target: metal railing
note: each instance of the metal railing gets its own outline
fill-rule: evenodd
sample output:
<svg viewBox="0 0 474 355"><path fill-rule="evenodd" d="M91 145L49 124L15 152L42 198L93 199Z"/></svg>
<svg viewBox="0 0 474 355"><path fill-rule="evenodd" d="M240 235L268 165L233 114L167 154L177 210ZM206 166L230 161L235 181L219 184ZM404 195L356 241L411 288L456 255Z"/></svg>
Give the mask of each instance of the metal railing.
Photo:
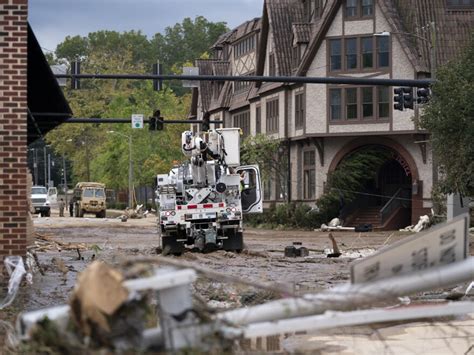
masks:
<svg viewBox="0 0 474 355"><path fill-rule="evenodd" d="M386 221L392 214L396 210L401 207L407 208L409 203L407 194L408 196L409 189L403 188L399 188L386 204L382 207L380 211L381 225L383 225Z"/></svg>

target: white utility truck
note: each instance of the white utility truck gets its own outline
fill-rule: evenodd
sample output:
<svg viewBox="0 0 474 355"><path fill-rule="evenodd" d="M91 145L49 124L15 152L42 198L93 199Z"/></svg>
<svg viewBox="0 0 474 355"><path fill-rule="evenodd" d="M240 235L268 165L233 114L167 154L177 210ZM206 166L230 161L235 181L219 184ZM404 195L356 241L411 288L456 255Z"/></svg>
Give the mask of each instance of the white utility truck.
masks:
<svg viewBox="0 0 474 355"><path fill-rule="evenodd" d="M182 135L182 152L189 160L175 167L167 174L157 175L157 198L159 217L159 230L161 234L162 248L165 253L180 255L187 245L204 252L220 249L239 252L243 249L243 213L262 213L262 191L260 174L258 166L240 166L240 128L227 128L198 133L186 131Z"/></svg>

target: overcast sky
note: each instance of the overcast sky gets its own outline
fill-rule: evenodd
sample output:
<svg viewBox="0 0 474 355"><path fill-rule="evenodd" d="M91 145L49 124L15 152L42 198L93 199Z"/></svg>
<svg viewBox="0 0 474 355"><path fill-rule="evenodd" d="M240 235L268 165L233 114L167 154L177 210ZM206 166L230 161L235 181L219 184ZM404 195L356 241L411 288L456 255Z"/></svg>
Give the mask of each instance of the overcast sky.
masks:
<svg viewBox="0 0 474 355"><path fill-rule="evenodd" d="M29 21L43 49L55 50L57 44L61 42L68 35L84 35L99 30L113 30L117 31L140 30L147 35L151 36L158 32L162 32L167 26L171 26L187 17L194 18L200 14L212 22L226 21L229 28L235 27L245 21L261 15L264 0L29 0Z"/></svg>

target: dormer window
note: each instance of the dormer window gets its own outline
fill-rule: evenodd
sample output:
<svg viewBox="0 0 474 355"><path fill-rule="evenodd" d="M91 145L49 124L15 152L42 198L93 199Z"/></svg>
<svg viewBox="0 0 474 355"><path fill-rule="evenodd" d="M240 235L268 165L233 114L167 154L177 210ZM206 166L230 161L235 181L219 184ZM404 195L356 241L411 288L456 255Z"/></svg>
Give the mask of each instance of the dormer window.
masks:
<svg viewBox="0 0 474 355"><path fill-rule="evenodd" d="M241 40L233 45L234 53L234 58L238 58L243 56L248 53L254 50L256 45L255 41L255 37L256 36L252 35Z"/></svg>
<svg viewBox="0 0 474 355"><path fill-rule="evenodd" d="M345 18L351 20L363 19L372 17L374 12L374 0L345 0Z"/></svg>
<svg viewBox="0 0 474 355"><path fill-rule="evenodd" d="M322 0L304 0L305 12L306 21L311 23L314 18L319 18L321 15L322 4Z"/></svg>

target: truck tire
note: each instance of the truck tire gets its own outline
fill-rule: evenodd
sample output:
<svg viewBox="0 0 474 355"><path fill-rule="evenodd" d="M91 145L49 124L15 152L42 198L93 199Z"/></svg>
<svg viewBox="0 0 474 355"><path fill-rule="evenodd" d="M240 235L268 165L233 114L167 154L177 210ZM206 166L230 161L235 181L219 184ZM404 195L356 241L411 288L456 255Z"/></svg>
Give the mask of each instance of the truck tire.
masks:
<svg viewBox="0 0 474 355"><path fill-rule="evenodd" d="M183 243L182 242L178 242L177 243L175 234L170 236L163 236L162 239L162 245L163 255L174 255L179 256L184 252L185 248Z"/></svg>
<svg viewBox="0 0 474 355"><path fill-rule="evenodd" d="M103 210L96 214L96 218L105 218L106 216L106 210Z"/></svg>
<svg viewBox="0 0 474 355"><path fill-rule="evenodd" d="M82 218L83 218L85 213L84 209L81 209L79 212L79 217Z"/></svg>
<svg viewBox="0 0 474 355"><path fill-rule="evenodd" d="M51 215L51 210L47 210L45 213L45 215L46 217L50 217Z"/></svg>
<svg viewBox="0 0 474 355"><path fill-rule="evenodd" d="M232 231L228 233L228 239L223 240L223 250L228 251L233 251L239 253L243 250L243 232L238 232Z"/></svg>

